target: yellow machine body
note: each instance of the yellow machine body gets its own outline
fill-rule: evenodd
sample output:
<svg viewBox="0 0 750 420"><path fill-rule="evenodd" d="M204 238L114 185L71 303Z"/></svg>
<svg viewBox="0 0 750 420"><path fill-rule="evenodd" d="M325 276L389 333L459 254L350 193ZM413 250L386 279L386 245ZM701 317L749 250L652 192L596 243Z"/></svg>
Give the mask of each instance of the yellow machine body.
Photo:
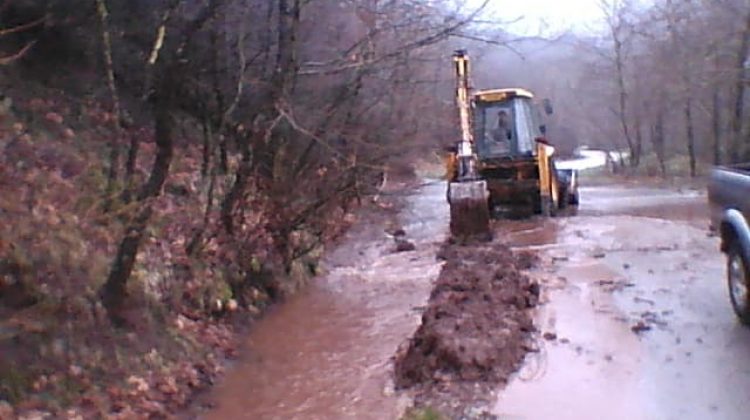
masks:
<svg viewBox="0 0 750 420"><path fill-rule="evenodd" d="M472 150L476 157L477 176L486 182L488 193L488 207L494 215L526 216L533 213L551 215L564 206L560 197L560 188L553 157L555 149L548 144L544 136L539 114L533 101L534 96L530 91L519 88L477 91L471 96ZM448 182L456 182L459 177L457 152L452 152L445 158Z"/></svg>

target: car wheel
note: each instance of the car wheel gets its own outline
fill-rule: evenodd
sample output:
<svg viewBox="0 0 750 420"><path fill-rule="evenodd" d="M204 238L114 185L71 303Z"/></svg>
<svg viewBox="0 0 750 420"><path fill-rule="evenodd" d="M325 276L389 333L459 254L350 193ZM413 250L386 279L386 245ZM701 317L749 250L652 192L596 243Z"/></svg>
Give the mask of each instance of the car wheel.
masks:
<svg viewBox="0 0 750 420"><path fill-rule="evenodd" d="M579 194L577 188L575 191L570 193L569 196L569 200L568 202L570 205L577 206L579 205Z"/></svg>
<svg viewBox="0 0 750 420"><path fill-rule="evenodd" d="M735 313L743 324L750 325L750 274L749 263L743 256L739 244L733 244L728 251L727 268L727 275L730 298Z"/></svg>

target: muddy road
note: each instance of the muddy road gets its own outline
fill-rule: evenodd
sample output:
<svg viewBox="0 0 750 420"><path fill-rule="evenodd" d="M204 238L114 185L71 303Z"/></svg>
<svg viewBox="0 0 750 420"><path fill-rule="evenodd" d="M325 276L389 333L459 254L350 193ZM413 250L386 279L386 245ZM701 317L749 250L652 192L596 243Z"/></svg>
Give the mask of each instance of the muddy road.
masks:
<svg viewBox="0 0 750 420"><path fill-rule="evenodd" d="M608 186L584 189L578 217L553 219L542 224L517 223L508 225L509 240L516 249L537 249L544 262L534 275L543 280L546 302L538 316L539 328L548 340L542 340L541 351L528 357L524 368L499 396L493 412L503 419L750 419L750 331L737 323L729 305L724 277L724 257L717 251L718 239L707 236L708 217L705 196L695 191L674 192L657 189Z"/></svg>
<svg viewBox="0 0 750 420"><path fill-rule="evenodd" d="M546 220L504 221L498 227L501 237L515 249L535 251L542 260L530 274L542 285L542 303L537 315L539 352L528 355L522 369L498 395L488 410L501 419L748 419L750 384L750 330L737 325L728 302L724 278L724 259L717 249L719 240L708 236L706 198L700 192L614 186L582 188L579 215ZM411 402L406 395L393 390L392 359L398 347L413 334L442 265L435 257L447 233L448 222L442 182L416 190L394 224L403 226L417 250L394 254L394 240L383 231L389 220L377 220L355 227L327 259L328 273L315 281L306 291L276 309L256 325L247 340L241 359L233 364L223 382L201 402L212 408L201 412L199 419L396 419Z"/></svg>

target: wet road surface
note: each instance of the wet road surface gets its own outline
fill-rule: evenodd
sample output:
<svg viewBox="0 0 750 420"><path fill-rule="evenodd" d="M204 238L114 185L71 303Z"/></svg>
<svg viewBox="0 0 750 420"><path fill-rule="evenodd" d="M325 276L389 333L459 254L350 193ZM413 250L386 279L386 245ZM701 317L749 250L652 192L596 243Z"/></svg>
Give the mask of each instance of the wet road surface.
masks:
<svg viewBox="0 0 750 420"><path fill-rule="evenodd" d="M399 223L416 246L416 252L394 253L394 240L385 233L383 223L361 224L352 230L326 260L328 274L316 279L306 291L281 305L253 327L240 361L230 367L228 375L208 398L215 408L201 416L206 419L397 419L411 402L393 391L391 360L399 346L413 334L420 320L420 308L426 304L433 282L442 267L435 259L438 248L445 240L448 223L444 183L436 183L426 186L407 199L408 203L401 213Z"/></svg>
<svg viewBox="0 0 750 420"><path fill-rule="evenodd" d="M529 222L509 223L506 228L510 242L517 248L539 250L544 263L535 273L546 286L546 302L539 314L540 329L551 340L543 340L540 353L529 355L525 368L499 395L493 412L503 419L750 419L750 331L737 323L729 305L724 274L724 258L718 251L718 238L708 237L706 197L696 192L675 192L645 188L608 187L584 188L578 216L533 223Z"/></svg>

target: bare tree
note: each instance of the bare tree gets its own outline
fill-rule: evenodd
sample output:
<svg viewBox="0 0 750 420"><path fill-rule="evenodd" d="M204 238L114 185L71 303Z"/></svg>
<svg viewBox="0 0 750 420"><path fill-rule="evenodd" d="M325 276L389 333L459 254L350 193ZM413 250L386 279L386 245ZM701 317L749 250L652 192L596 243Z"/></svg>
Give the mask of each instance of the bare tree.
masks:
<svg viewBox="0 0 750 420"><path fill-rule="evenodd" d="M102 287L101 293L103 302L114 322L120 324L125 321L121 316L127 293L127 285L141 244L147 227L153 213L153 202L160 194L167 178L174 153L174 142L173 138L174 122L173 112L178 98L186 90L179 75L183 74L187 51L190 43L197 32L214 17L217 10L222 5L222 0L212 0L176 34L173 50L169 51L170 56L163 59L159 71L154 75L156 80L153 91L149 96L152 103L157 153L149 178L141 188L137 198L137 210L126 228L106 282ZM162 49L166 33L164 27L160 25L154 48L148 62L148 66L155 66Z"/></svg>
<svg viewBox="0 0 750 420"><path fill-rule="evenodd" d="M627 45L632 30L628 21L629 5L627 1L619 0L600 0L600 6L605 18L612 44L612 54L611 59L615 67L614 77L616 82L618 99L617 104L617 114L624 137L630 153L630 163L633 167L638 166L640 158L640 151L633 139L629 119L629 93L626 81Z"/></svg>

